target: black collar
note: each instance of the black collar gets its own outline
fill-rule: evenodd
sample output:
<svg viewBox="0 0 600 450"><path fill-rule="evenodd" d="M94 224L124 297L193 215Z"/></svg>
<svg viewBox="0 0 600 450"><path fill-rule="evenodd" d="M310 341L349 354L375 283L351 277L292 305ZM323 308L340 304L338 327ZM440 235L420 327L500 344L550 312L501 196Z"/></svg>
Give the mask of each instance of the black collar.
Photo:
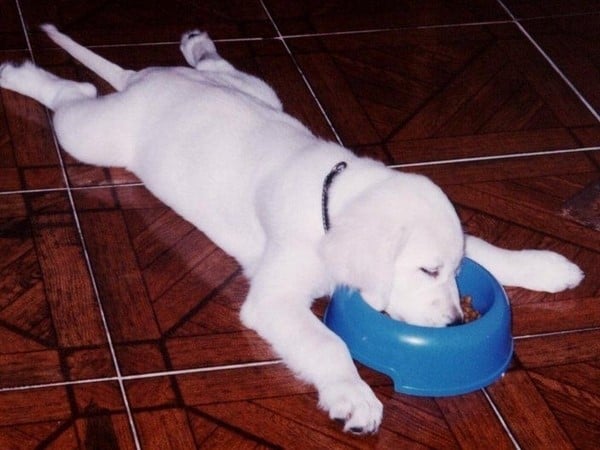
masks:
<svg viewBox="0 0 600 450"><path fill-rule="evenodd" d="M329 190L332 183L335 177L343 171L347 166L347 162L341 161L333 167L325 178L323 184L321 208L322 206L322 216L323 226L326 233L330 229L330 225L328 209L329 194Z"/></svg>

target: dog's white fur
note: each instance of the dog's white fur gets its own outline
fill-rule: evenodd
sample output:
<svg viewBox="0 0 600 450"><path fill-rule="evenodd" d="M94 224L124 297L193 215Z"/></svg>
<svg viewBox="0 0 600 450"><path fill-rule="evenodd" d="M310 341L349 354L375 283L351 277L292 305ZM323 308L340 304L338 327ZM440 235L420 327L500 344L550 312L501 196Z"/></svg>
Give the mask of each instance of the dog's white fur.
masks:
<svg viewBox="0 0 600 450"><path fill-rule="evenodd" d="M183 35L180 49L191 67L149 68L138 72L126 71L79 45L47 24L44 29L52 40L114 86L118 92L97 98L94 85L60 79L27 62L19 66L5 64L0 67L0 86L30 96L54 111L54 129L63 148L82 162L105 166L124 166L136 174L152 192L239 261L251 283L240 318L269 342L292 370L319 390L319 404L334 418L345 420L345 430L368 433L376 431L382 419L382 404L358 374L345 345L312 314L309 308L313 299L328 294L336 284L348 284L361 290L367 302L377 309L411 323L441 327L460 318L459 298L454 275L464 253L480 262L505 284L552 292L576 286L584 276L577 266L556 253L535 250L511 251L500 249L462 232L460 222L449 200L435 184L421 176L398 172L368 158L359 158L343 147L317 138L295 119L284 113L276 93L263 81L239 71L220 57L207 34L194 31ZM324 233L321 220L320 198L324 178L338 161L346 161L349 167L334 180L330 193L331 231Z"/></svg>

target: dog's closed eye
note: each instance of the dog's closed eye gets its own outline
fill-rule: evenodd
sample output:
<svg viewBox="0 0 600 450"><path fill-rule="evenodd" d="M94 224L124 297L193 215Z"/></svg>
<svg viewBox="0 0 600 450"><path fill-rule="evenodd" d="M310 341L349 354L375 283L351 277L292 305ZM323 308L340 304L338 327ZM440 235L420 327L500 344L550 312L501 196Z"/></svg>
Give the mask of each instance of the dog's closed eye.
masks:
<svg viewBox="0 0 600 450"><path fill-rule="evenodd" d="M437 278L439 276L440 268L438 267L432 268L420 267L419 270L425 274L433 278Z"/></svg>

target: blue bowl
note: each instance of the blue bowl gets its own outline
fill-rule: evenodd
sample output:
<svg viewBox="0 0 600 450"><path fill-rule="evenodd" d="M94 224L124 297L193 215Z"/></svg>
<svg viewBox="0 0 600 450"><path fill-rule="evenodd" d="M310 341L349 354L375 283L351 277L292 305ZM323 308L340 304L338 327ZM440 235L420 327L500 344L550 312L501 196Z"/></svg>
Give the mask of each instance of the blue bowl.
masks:
<svg viewBox="0 0 600 450"><path fill-rule="evenodd" d="M457 279L459 293L473 297L473 307L481 313L481 317L463 325L439 328L416 326L394 320L370 307L362 298L357 290L346 287L338 287L333 294L324 316L325 324L345 341L353 358L363 364L392 378L395 391L420 396L444 396L459 395L477 390L490 384L502 376L511 362L513 350L510 309L507 297L501 285L483 267L465 257Z"/></svg>

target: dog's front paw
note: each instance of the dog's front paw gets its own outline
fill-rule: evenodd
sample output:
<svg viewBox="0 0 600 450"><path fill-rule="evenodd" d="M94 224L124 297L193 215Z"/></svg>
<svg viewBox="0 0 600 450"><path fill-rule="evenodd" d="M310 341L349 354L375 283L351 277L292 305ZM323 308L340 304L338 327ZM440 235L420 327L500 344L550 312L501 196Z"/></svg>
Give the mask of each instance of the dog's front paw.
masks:
<svg viewBox="0 0 600 450"><path fill-rule="evenodd" d="M552 293L558 292L576 287L584 278L584 274L578 266L560 254L550 251L541 251L531 250L528 256L531 260L529 266L530 269L524 273L523 286L529 289Z"/></svg>
<svg viewBox="0 0 600 450"><path fill-rule="evenodd" d="M361 379L347 380L329 384L320 390L319 395L319 406L329 413L330 418L344 423L344 431L349 431L356 434L366 434L373 433L377 431L381 423L383 412L383 406L368 385Z"/></svg>

